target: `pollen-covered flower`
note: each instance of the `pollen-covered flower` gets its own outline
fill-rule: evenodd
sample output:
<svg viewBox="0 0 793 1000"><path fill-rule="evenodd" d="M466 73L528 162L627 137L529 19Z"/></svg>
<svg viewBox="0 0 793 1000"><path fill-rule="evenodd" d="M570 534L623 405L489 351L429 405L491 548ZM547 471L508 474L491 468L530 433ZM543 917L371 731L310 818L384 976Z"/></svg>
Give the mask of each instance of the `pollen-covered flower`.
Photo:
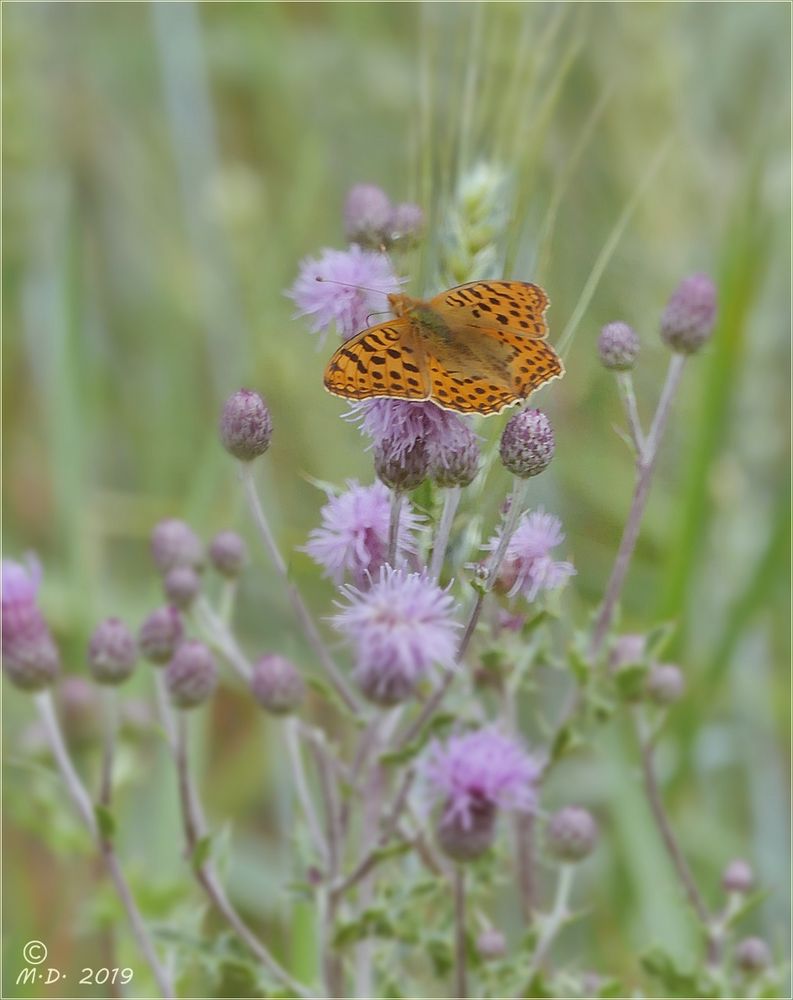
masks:
<svg viewBox="0 0 793 1000"><path fill-rule="evenodd" d="M576 572L571 562L557 561L551 557L551 550L563 542L565 537L559 518L540 510L524 514L509 541L504 560L499 573L499 583L512 597L522 592L529 602L535 600L540 590L552 590L561 586ZM499 543L499 533L484 546L488 551L496 551Z"/></svg>
<svg viewBox="0 0 793 1000"><path fill-rule="evenodd" d="M37 595L41 577L41 567L35 559L29 557L27 567L13 560L3 559L1 572L2 592L2 646L3 668L8 677L16 686L29 691L39 690L52 684L59 671L60 661L59 654L37 602Z"/></svg>
<svg viewBox="0 0 793 1000"><path fill-rule="evenodd" d="M433 795L444 804L438 830L439 843L449 855L459 860L466 860L482 853L492 843L498 810L530 811L536 806L536 786L541 773L541 766L520 743L491 726L449 738L445 744L433 743L424 764L424 772Z"/></svg>
<svg viewBox="0 0 793 1000"><path fill-rule="evenodd" d="M321 511L322 526L313 530L304 549L335 583L342 583L347 577L358 587L364 587L369 579L374 577L387 559L388 550L391 500L388 489L381 481L368 486L361 486L355 481L349 481L347 491L337 496L330 496ZM397 559L416 551L415 535L421 524L421 519L406 502L402 507L397 544Z"/></svg>
<svg viewBox="0 0 793 1000"><path fill-rule="evenodd" d="M351 586L342 588L347 604L339 604L340 612L332 619L334 627L346 637L355 649L355 679L367 696L379 703L391 704L405 699L434 665L449 667L454 663L459 625L453 618L455 605L452 597L424 574L405 572L386 565L367 592Z"/></svg>
<svg viewBox="0 0 793 1000"><path fill-rule="evenodd" d="M333 326L345 341L366 327L370 314L388 309L387 294L400 291L400 280L393 271L388 256L353 245L343 251L325 249L318 258L306 258L301 262L298 278L286 294L297 304L299 316L307 316L310 320L312 332L326 334Z"/></svg>

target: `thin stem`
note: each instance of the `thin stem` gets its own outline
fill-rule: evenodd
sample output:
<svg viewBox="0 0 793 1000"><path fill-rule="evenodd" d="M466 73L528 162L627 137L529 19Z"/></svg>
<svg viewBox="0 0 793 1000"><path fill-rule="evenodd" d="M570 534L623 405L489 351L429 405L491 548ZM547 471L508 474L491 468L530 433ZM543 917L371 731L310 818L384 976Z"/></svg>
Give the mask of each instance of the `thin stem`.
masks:
<svg viewBox="0 0 793 1000"><path fill-rule="evenodd" d="M163 668L154 668L154 676L155 696L159 717L171 752L175 754L177 742L176 723L173 709L171 705L165 684Z"/></svg>
<svg viewBox="0 0 793 1000"><path fill-rule="evenodd" d="M74 767L63 738L50 691L42 691L34 696L53 755L69 794L92 836L96 840L103 859L131 926L135 939L153 974L162 995L167 998L175 997L175 989L167 973L158 958L147 929L118 861L112 842L100 833L91 799Z"/></svg>
<svg viewBox="0 0 793 1000"><path fill-rule="evenodd" d="M671 859L689 902L706 931L710 936L710 917L706 906L673 831L662 800L654 765L654 744L651 739L644 739L639 735L645 791L656 823L668 854Z"/></svg>
<svg viewBox="0 0 793 1000"><path fill-rule="evenodd" d="M429 571L430 577L436 581L440 578L442 568L455 516L462 492L460 487L452 487L444 490L444 501L440 520L434 542Z"/></svg>
<svg viewBox="0 0 793 1000"><path fill-rule="evenodd" d="M309 734L309 744L314 756L320 783L320 789L325 810L327 854L331 880L336 878L340 869L342 841L338 795L333 766L328 758L326 747L312 730Z"/></svg>
<svg viewBox="0 0 793 1000"><path fill-rule="evenodd" d="M284 722L284 728L286 743L291 765L295 791L302 808L315 847L324 864L328 863L329 857L327 844L318 819L310 793L303 764L299 738L298 720L291 715Z"/></svg>
<svg viewBox="0 0 793 1000"><path fill-rule="evenodd" d="M611 625L616 608L635 547L656 463L659 443L667 422L673 398L679 384L686 358L684 354L674 353L671 358L666 379L652 425L643 449L637 461L637 477L627 522L621 540L603 602L596 620L590 643L590 655L594 658L599 653Z"/></svg>
<svg viewBox="0 0 793 1000"><path fill-rule="evenodd" d="M454 971L455 997L464 998L468 997L466 956L465 890L465 870L463 865L457 864L454 870L454 901L455 953Z"/></svg>
<svg viewBox="0 0 793 1000"><path fill-rule="evenodd" d="M308 997L312 994L286 971L244 922L230 901L209 860L195 864L195 849L206 833L206 826L201 805L189 765L187 712L180 711L177 717L175 755L183 826L187 851L196 878L212 903L249 949L274 978L301 997Z"/></svg>
<svg viewBox="0 0 793 1000"><path fill-rule="evenodd" d="M523 511L523 506L528 489L528 480L514 477L512 491L509 503L509 507L504 525L500 533L497 547L492 558L489 562L486 587L488 591L493 588L503 561L507 552L508 546Z"/></svg>
<svg viewBox="0 0 793 1000"><path fill-rule="evenodd" d="M527 989L519 995L525 996L533 978L541 966L553 942L569 914L568 905L574 879L575 869L573 865L565 864L560 867L554 900L551 912L544 918L542 931L538 939L529 967L527 975Z"/></svg>
<svg viewBox="0 0 793 1000"><path fill-rule="evenodd" d="M536 883L534 857L534 815L525 813L517 813L514 820L514 830L518 883L521 911L524 922L528 925L533 921L536 891Z"/></svg>
<svg viewBox="0 0 793 1000"><path fill-rule="evenodd" d="M207 640L232 667L244 683L249 684L253 671L251 665L224 619L214 611L204 595L200 595L196 600L193 606L195 613L207 634Z"/></svg>
<svg viewBox="0 0 793 1000"><path fill-rule="evenodd" d="M396 557L398 548L399 530L402 507L403 507L403 493L397 489L393 489L391 493L389 526L388 549L387 562L392 567L396 565Z"/></svg>
<svg viewBox="0 0 793 1000"><path fill-rule="evenodd" d="M103 737L101 771L99 798L100 804L106 808L110 808L112 797L112 777L115 754L115 750L118 727L118 703L116 690L112 687L105 685L101 689Z"/></svg>
<svg viewBox="0 0 793 1000"><path fill-rule="evenodd" d="M626 413L631 438L636 454L642 456L645 446L644 436L638 410L631 371L617 372L617 382L621 397Z"/></svg>
<svg viewBox="0 0 793 1000"><path fill-rule="evenodd" d="M309 643L315 652L332 685L349 710L355 714L359 714L360 709L356 698L327 649L308 609L294 583L289 578L288 569L272 534L253 479L252 463L240 463L242 483L249 507L264 546L285 584L287 595Z"/></svg>

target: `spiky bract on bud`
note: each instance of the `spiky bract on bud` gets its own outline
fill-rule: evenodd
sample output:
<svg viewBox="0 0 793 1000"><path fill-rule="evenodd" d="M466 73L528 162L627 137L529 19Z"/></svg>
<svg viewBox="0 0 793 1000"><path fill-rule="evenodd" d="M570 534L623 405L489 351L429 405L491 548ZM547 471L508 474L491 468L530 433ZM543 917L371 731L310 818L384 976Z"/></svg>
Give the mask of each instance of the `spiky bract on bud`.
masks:
<svg viewBox="0 0 793 1000"><path fill-rule="evenodd" d="M374 450L374 464L377 477L388 487L397 491L406 492L416 488L427 478L430 466L430 459L427 447L424 441L420 439L414 442L410 448L404 449L400 442L392 438L376 443Z"/></svg>
<svg viewBox="0 0 793 1000"><path fill-rule="evenodd" d="M507 470L520 478L528 478L538 475L548 467L554 455L555 443L552 427L546 415L538 409L524 409L513 415L508 421L501 438L500 447L501 460Z"/></svg>

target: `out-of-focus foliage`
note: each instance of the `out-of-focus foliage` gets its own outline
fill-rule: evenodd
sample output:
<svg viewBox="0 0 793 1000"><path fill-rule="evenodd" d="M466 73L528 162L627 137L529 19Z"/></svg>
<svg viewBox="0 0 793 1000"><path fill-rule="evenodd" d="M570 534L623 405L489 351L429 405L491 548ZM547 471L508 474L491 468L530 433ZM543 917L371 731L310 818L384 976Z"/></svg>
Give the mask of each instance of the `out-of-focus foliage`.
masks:
<svg viewBox="0 0 793 1000"><path fill-rule="evenodd" d="M694 870L715 905L720 867L734 854L748 855L773 891L753 916L756 930L784 949L787 871L788 470L790 9L778 4L235 4L29 4L4 10L4 541L7 554L35 549L47 569L42 599L71 673L83 673L86 638L98 617L116 613L136 626L159 598L147 555L147 532L164 515L185 516L205 537L228 525L247 530L233 468L215 440L219 402L240 384L257 388L271 404L275 428L263 489L284 550L293 551L313 528L323 495L305 481L370 477L371 461L338 401L321 390L323 358L283 294L304 254L342 243L341 208L347 187L363 179L423 205L429 217L429 253L413 258L414 292L430 290L433 244L459 172L485 157L510 170L508 276L540 280L550 293L552 338L566 329L591 278L592 293L566 355L567 377L541 395L557 433L557 458L532 498L562 515L579 575L566 598L582 626L602 590L627 509L632 464L612 425L621 419L614 383L597 364L595 342L602 323L623 318L644 341L636 376L640 410L649 415L667 358L656 329L664 300L682 275L704 269L719 283L721 318L712 344L690 364L672 421L624 601L623 624L628 631L673 618L679 623L670 650L687 672L689 697L674 711L659 753L668 802ZM584 892L595 918L569 928L559 948L654 990L636 958L639 949L657 943L684 958L695 936L639 789L631 737L616 723L604 728L595 753L572 757L559 768L546 800L583 800L595 809L605 831ZM42 939L60 969L142 963L103 926L116 905L87 889L94 867L73 859L76 830L49 775L29 758L36 736L27 699L5 688L5 995L54 995L14 985L25 940ZM203 749L206 796L213 815L230 821L230 891L300 977L314 971L309 910L286 899L285 877L306 875L293 865L287 781L277 734L265 728L248 700L227 689L214 706ZM179 848L173 779L154 729L122 759L120 849L150 917L184 911L183 934L202 935ZM242 588L241 630L250 645L306 659L275 576L259 566ZM240 996L246 968L221 941L211 970L218 989ZM307 557L295 553L292 569L320 615L326 613L331 589L309 577Z"/></svg>

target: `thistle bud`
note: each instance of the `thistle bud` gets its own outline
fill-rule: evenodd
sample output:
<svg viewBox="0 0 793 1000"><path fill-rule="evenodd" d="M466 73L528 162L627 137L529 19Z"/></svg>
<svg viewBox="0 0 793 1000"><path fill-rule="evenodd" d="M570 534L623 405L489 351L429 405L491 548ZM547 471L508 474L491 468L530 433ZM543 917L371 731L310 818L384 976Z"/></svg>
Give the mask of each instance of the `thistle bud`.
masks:
<svg viewBox="0 0 793 1000"><path fill-rule="evenodd" d="M661 336L671 349L678 352L688 354L696 352L710 337L715 322L716 312L716 289L711 279L703 274L694 274L682 280L669 299L661 319Z"/></svg>
<svg viewBox="0 0 793 1000"><path fill-rule="evenodd" d="M614 371L630 371L633 367L641 345L637 334L628 324L621 322L612 322L602 328L598 342L598 351L601 362L605 368Z"/></svg>
<svg viewBox="0 0 793 1000"><path fill-rule="evenodd" d="M108 618L99 624L91 636L88 649L88 663L93 679L99 683L115 685L123 682L132 674L138 657L137 643L134 636L125 624L118 618Z"/></svg>
<svg viewBox="0 0 793 1000"><path fill-rule="evenodd" d="M753 890L755 883L754 873L750 865L744 859L734 859L725 867L722 877L722 885L726 892L731 893L748 894Z"/></svg>
<svg viewBox="0 0 793 1000"><path fill-rule="evenodd" d="M685 692L685 678L679 667L673 664L654 664L650 670L646 682L646 692L649 699L655 703L662 706L670 705L680 700Z"/></svg>
<svg viewBox="0 0 793 1000"><path fill-rule="evenodd" d="M772 956L769 948L764 940L758 937L747 937L738 943L735 950L735 959L740 969L749 974L761 972L772 962Z"/></svg>
<svg viewBox="0 0 793 1000"><path fill-rule="evenodd" d="M359 245L377 248L387 241L391 227L392 215L392 206L390 200L384 191L376 185L368 184L357 184L350 189L344 207L344 216L345 232L348 240Z"/></svg>
<svg viewBox="0 0 793 1000"><path fill-rule="evenodd" d="M160 521L152 531L150 545L152 557L160 573L164 574L176 567L188 567L200 570L204 561L204 548L200 540L187 523L179 519L172 518Z"/></svg>
<svg viewBox="0 0 793 1000"><path fill-rule="evenodd" d="M418 204L404 202L399 204L394 208L390 222L390 236L393 241L399 240L412 243L418 240L424 230L424 213Z"/></svg>
<svg viewBox="0 0 793 1000"><path fill-rule="evenodd" d="M272 421L270 412L263 398L254 390L240 389L227 399L223 408L220 421L220 438L225 449L237 459L248 462L265 453L269 446L272 435Z"/></svg>
<svg viewBox="0 0 793 1000"><path fill-rule="evenodd" d="M616 670L644 662L646 651L646 640L643 634L623 634L616 639L610 651L609 662L610 666Z"/></svg>
<svg viewBox="0 0 793 1000"><path fill-rule="evenodd" d="M444 488L469 486L478 473L480 465L480 450L477 436L466 425L462 425L450 445L436 448L437 453L432 464L431 476L437 485Z"/></svg>
<svg viewBox="0 0 793 1000"><path fill-rule="evenodd" d="M409 491L417 487L426 479L429 472L430 460L425 442L419 438L409 448L405 448L403 443L395 439L388 439L378 442L374 451L374 462L376 475L389 488L403 492Z"/></svg>
<svg viewBox="0 0 793 1000"><path fill-rule="evenodd" d="M495 806L487 801L471 808L466 820L455 814L446 813L437 825L437 842L442 851L449 857L458 862L474 860L490 848L495 838L497 811Z"/></svg>
<svg viewBox="0 0 793 1000"><path fill-rule="evenodd" d="M484 960L493 960L501 957L506 953L507 947L506 939L502 933L496 929L491 927L481 932L477 938L476 943L476 950L480 958Z"/></svg>
<svg viewBox="0 0 793 1000"><path fill-rule="evenodd" d="M549 851L558 859L565 862L578 862L593 852L598 836L597 824L591 814L586 809L576 806L567 806L554 813L549 822L547 833Z"/></svg>
<svg viewBox="0 0 793 1000"><path fill-rule="evenodd" d="M166 597L171 604L178 608L185 610L189 608L201 590L201 581L199 575L192 569L186 566L172 568L164 578L163 587Z"/></svg>
<svg viewBox="0 0 793 1000"><path fill-rule="evenodd" d="M141 652L150 661L156 665L162 665L168 662L183 637L183 626L180 612L175 607L167 606L158 609L151 613L141 626L138 639Z"/></svg>
<svg viewBox="0 0 793 1000"><path fill-rule="evenodd" d="M262 656L254 665L251 681L251 690L258 703L267 711L273 714L282 715L294 712L299 706L305 694L305 684L296 666L289 660L276 654Z"/></svg>
<svg viewBox="0 0 793 1000"><path fill-rule="evenodd" d="M42 690L52 684L60 671L60 657L47 624L37 604L37 595L41 574L38 564L31 561L28 567L10 560L2 560L2 646L3 670L14 685L26 691Z"/></svg>
<svg viewBox="0 0 793 1000"><path fill-rule="evenodd" d="M209 548L209 556L213 566L218 572L227 577L232 578L238 577L248 561L248 550L245 542L239 535L231 531L225 531L217 534L213 539Z"/></svg>
<svg viewBox="0 0 793 1000"><path fill-rule="evenodd" d="M500 457L505 468L519 478L529 478L544 472L554 456L555 444L552 427L546 415L541 411L534 408L520 411L511 417L504 430L500 444Z"/></svg>
<svg viewBox="0 0 793 1000"><path fill-rule="evenodd" d="M217 669L213 656L205 645L195 640L185 640L176 650L165 671L166 686L173 704L180 709L188 709L196 707L208 700L217 685Z"/></svg>

